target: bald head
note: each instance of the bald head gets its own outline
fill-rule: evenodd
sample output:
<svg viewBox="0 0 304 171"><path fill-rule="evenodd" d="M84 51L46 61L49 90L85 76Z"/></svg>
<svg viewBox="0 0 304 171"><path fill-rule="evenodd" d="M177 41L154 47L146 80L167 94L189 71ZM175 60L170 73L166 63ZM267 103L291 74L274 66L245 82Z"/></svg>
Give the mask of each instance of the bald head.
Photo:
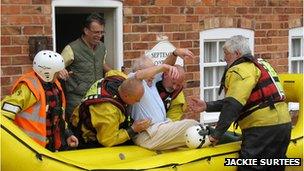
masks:
<svg viewBox="0 0 304 171"><path fill-rule="evenodd" d="M133 103L139 102L144 93L144 89L141 81L133 77L131 78L129 78L124 81L119 88L119 92L120 96L125 103L130 104L135 104Z"/></svg>

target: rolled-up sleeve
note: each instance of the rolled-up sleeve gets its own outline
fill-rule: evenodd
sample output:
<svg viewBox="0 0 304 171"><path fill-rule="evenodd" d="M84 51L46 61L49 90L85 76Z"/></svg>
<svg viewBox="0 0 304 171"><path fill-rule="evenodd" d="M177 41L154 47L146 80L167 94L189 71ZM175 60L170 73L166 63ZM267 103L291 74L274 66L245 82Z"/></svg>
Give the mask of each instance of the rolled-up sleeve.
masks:
<svg viewBox="0 0 304 171"><path fill-rule="evenodd" d="M74 58L74 54L72 49L70 45L67 45L63 50L61 54L62 58L63 57L65 65L66 68L68 66L73 62Z"/></svg>

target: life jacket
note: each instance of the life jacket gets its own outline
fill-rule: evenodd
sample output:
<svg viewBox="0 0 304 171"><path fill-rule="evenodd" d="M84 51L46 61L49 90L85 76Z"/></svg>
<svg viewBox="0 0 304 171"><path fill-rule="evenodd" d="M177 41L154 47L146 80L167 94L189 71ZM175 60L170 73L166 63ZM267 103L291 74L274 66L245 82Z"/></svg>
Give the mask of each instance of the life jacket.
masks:
<svg viewBox="0 0 304 171"><path fill-rule="evenodd" d="M66 147L65 138L65 122L64 113L63 109L61 105L61 95L59 90L54 83L43 83L44 90L45 90L47 106L46 113L47 113L46 120L47 141L46 148L50 150L51 151L58 151L63 149Z"/></svg>
<svg viewBox="0 0 304 171"><path fill-rule="evenodd" d="M14 92L18 84L23 83L21 82L26 83L26 84L34 95L36 97L37 101L34 105L17 114L14 120L15 124L19 126L25 133L38 143L44 147L46 146L47 142L46 119L46 111L47 109L45 92L43 87L38 77L33 70L20 77L16 82L13 87L12 92ZM66 105L66 102L62 89L58 80L55 80L55 83L61 94L61 105L64 109Z"/></svg>
<svg viewBox="0 0 304 171"><path fill-rule="evenodd" d="M158 92L164 104L166 111L168 111L171 105L172 100L174 100L179 94L183 89L183 87L178 88L180 89L175 90L172 92L171 93L167 92L163 85L163 78L162 80L157 82L156 85Z"/></svg>
<svg viewBox="0 0 304 171"><path fill-rule="evenodd" d="M281 102L285 100L285 97L282 85L279 81L278 75L270 65L269 63L264 60L260 58L256 58L251 55L245 55L238 59L226 69L224 74L222 78L219 94L220 94L225 84L225 76L228 69L234 66L244 62L250 62L254 63L256 67L260 70L261 74L261 75L256 85L253 89L246 103L243 107L241 111L241 113L237 121L239 121L243 119L255 111L266 107L270 107L270 109L274 109L275 108L274 104L278 102Z"/></svg>
<svg viewBox="0 0 304 171"><path fill-rule="evenodd" d="M118 76L111 76L99 80L91 86L94 87L96 84L96 90L93 90L96 93L91 94L87 94L85 98L82 99L82 102L79 108L79 121L77 125L78 130L81 130L81 125L84 125L86 129L90 130L95 133L96 133L96 131L92 124L91 119L91 115L89 111L89 106L93 104L108 102L112 103L114 106L118 107L121 111L126 117L126 118L130 118L128 114L127 113L127 104L123 102L119 95L118 90L119 87L125 79L124 77ZM129 124L130 119L126 119L126 121L119 126L122 128L126 128ZM92 91L92 89L88 90Z"/></svg>

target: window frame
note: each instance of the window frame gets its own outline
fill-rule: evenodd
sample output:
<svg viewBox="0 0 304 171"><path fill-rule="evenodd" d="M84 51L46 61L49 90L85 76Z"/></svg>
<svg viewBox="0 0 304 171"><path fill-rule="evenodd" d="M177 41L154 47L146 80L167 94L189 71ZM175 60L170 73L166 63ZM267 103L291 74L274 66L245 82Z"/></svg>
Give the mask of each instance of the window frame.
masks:
<svg viewBox="0 0 304 171"><path fill-rule="evenodd" d="M289 49L288 58L288 73L292 73L292 64L291 66L292 61L300 61L302 60L304 64L304 46L303 31L303 27L296 27L298 28L293 28L289 30L288 43L288 51ZM300 53L300 57L292 57L292 39L295 38L300 38L301 48L300 47L301 52ZM304 66L302 72L303 74L304 72Z"/></svg>

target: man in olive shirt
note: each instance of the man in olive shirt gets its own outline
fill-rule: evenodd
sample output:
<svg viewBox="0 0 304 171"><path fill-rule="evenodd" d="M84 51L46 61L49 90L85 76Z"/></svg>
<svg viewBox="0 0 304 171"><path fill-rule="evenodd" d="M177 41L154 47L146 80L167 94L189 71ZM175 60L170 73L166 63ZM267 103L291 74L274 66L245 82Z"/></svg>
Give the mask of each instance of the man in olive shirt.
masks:
<svg viewBox="0 0 304 171"><path fill-rule="evenodd" d="M76 40L72 42L64 48L61 55L64 59L66 69L60 71L59 76L61 79L65 80L65 92L67 99L67 106L66 111L67 117L67 121L69 121L70 116L77 105L80 104L81 99L85 94L86 92L94 82L102 78L104 70L108 71L108 67L105 63L106 49L104 45L101 41L101 39L104 33L104 20L98 13L94 13L87 17L84 23L82 36Z"/></svg>

